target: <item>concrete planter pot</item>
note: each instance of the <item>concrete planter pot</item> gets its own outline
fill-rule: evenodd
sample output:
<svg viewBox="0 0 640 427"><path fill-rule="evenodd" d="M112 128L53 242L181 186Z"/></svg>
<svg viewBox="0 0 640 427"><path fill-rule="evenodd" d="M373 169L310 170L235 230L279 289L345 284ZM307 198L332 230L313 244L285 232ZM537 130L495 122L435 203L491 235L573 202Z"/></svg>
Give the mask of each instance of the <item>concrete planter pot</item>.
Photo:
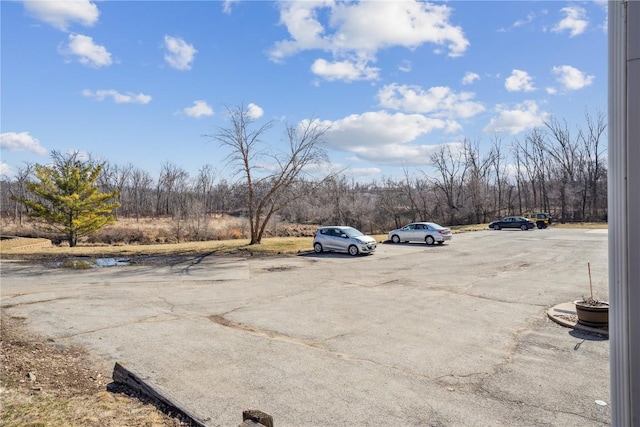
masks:
<svg viewBox="0 0 640 427"><path fill-rule="evenodd" d="M609 306L608 302L588 302L581 300L576 300L574 302L579 323L586 326L598 328L608 328Z"/></svg>

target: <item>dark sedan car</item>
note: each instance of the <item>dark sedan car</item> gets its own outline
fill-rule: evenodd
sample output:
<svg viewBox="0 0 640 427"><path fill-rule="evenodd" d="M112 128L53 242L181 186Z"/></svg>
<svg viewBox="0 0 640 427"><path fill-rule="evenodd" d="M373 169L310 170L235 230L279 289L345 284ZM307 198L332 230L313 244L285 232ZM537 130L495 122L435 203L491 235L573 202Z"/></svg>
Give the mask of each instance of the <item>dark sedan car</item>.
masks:
<svg viewBox="0 0 640 427"><path fill-rule="evenodd" d="M518 216L513 216L509 217L505 217L500 220L494 221L489 224L489 228L491 228L494 230L499 230L505 228L509 228L520 229L526 231L535 227L535 222L531 221L526 218Z"/></svg>

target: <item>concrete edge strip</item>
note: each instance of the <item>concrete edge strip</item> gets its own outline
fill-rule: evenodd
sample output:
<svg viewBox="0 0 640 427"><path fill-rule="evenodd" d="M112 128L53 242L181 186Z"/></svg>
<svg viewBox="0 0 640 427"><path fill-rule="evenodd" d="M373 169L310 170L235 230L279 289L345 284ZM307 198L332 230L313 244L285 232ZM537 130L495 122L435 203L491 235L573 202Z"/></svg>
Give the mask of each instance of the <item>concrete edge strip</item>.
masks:
<svg viewBox="0 0 640 427"><path fill-rule="evenodd" d="M183 408L166 397L161 393L152 385L147 383L139 376L132 372L120 362L116 362L114 366L113 374L112 378L115 383L124 385L141 394L151 399L154 403L158 403L181 415L185 420L189 422L191 426L200 427L208 427L187 410Z"/></svg>
<svg viewBox="0 0 640 427"><path fill-rule="evenodd" d="M576 330L588 333L602 336L608 339L609 337L609 333L608 329L603 329L586 326L577 322L577 315L574 304L569 302L570 303L562 303L548 309L547 314L548 318L560 325L566 327Z"/></svg>

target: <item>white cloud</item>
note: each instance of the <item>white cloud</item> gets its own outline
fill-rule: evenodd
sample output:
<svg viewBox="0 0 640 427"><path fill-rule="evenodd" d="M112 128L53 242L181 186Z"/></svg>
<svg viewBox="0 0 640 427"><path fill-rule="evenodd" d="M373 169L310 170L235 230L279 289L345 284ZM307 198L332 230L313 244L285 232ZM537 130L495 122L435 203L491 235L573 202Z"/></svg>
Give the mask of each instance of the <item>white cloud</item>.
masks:
<svg viewBox="0 0 640 427"><path fill-rule="evenodd" d="M532 79L530 75L526 72L521 70L513 69L511 75L505 81L505 88L510 92L530 92L536 90L532 83Z"/></svg>
<svg viewBox="0 0 640 427"><path fill-rule="evenodd" d="M588 75L576 68L568 65L567 65L553 67L552 71L557 77L557 81L562 85L564 90L578 90L590 85L594 79L594 75Z"/></svg>
<svg viewBox="0 0 640 427"><path fill-rule="evenodd" d="M475 81L480 79L480 76L476 73L470 72L466 72L461 82L464 85L469 85L473 83Z"/></svg>
<svg viewBox="0 0 640 427"><path fill-rule="evenodd" d="M22 132L18 133L14 132L8 132L0 134L0 148L12 151L26 151L41 155L46 155L48 150L41 146L39 140L33 137L27 132Z"/></svg>
<svg viewBox="0 0 640 427"><path fill-rule="evenodd" d="M5 163L0 161L0 176L11 178L11 177L15 176L15 172L13 170L9 165Z"/></svg>
<svg viewBox="0 0 640 427"><path fill-rule="evenodd" d="M449 125L446 120L428 118L421 114L408 114L400 113L390 114L384 111L351 115L335 121L323 121L320 125L330 127L325 136L327 145L332 148L354 154L361 160L366 160L389 164L424 164L429 158L434 149L432 145L421 145L411 143L416 139L435 130L444 130Z"/></svg>
<svg viewBox="0 0 640 427"><path fill-rule="evenodd" d="M92 26L98 21L99 13L97 6L88 0L60 1L41 1L27 0L23 2L27 13L45 22L62 31L67 31L68 27L75 22L85 26Z"/></svg>
<svg viewBox="0 0 640 427"><path fill-rule="evenodd" d="M122 94L113 89L107 90L99 90L95 91L87 90L83 90L82 95L86 97L93 98L99 101L102 101L107 98L112 98L115 103L122 104L128 103L141 104L145 104L149 103L152 99L151 95L146 95L141 93L137 94L130 93Z"/></svg>
<svg viewBox="0 0 640 427"><path fill-rule="evenodd" d="M366 80L373 80L378 78L379 74L379 68L368 67L365 62L352 62L348 60L342 61L329 62L323 59L317 59L311 67L313 73L327 80L332 81L341 80L345 81Z"/></svg>
<svg viewBox="0 0 640 427"><path fill-rule="evenodd" d="M212 116L214 113L212 107L208 105L205 101L201 100L195 100L193 106L189 107L183 109L184 114L190 117L198 118L208 116Z"/></svg>
<svg viewBox="0 0 640 427"><path fill-rule="evenodd" d="M399 71L404 72L410 72L412 69L412 65L411 61L407 60L404 60L399 64L398 69Z"/></svg>
<svg viewBox="0 0 640 427"><path fill-rule="evenodd" d="M193 46L182 39L181 38L165 35L164 40L166 52L164 58L171 67L180 70L190 70L197 50Z"/></svg>
<svg viewBox="0 0 640 427"><path fill-rule="evenodd" d="M112 64L111 54L107 50L105 47L94 43L93 39L91 37L79 34L70 34L68 44L59 49L62 54L72 56L76 56L78 60L81 64L97 68L104 66L108 66Z"/></svg>
<svg viewBox="0 0 640 427"><path fill-rule="evenodd" d="M379 167L348 167L344 172L345 176L354 178L355 179L361 179L373 177L379 175L382 171Z"/></svg>
<svg viewBox="0 0 640 427"><path fill-rule="evenodd" d="M231 9L233 4L239 3L240 0L224 0L223 3L223 13L227 14L231 14Z"/></svg>
<svg viewBox="0 0 640 427"><path fill-rule="evenodd" d="M511 109L504 105L500 105L496 106L497 117L492 118L490 122L483 130L486 133L503 133L516 134L528 129L542 126L549 115L547 112L539 111L536 102L532 101L526 101L523 103L515 106L515 108Z"/></svg>
<svg viewBox="0 0 640 427"><path fill-rule="evenodd" d="M257 119L263 116L264 112L262 108L257 105L253 103L249 103L247 109L248 116L253 119Z"/></svg>
<svg viewBox="0 0 640 427"><path fill-rule="evenodd" d="M577 6L568 6L561 9L561 12L565 14L565 18L553 27L551 31L559 33L568 30L570 33L570 37L573 37L582 34L586 29L588 25L588 21L586 18L586 12L584 8Z"/></svg>
<svg viewBox="0 0 640 427"><path fill-rule="evenodd" d="M483 104L471 100L476 96L471 92L465 92L455 93L450 87L433 87L425 90L418 86L391 84L380 89L377 95L381 107L410 112L426 113L430 113L437 117L458 118L469 118L485 110Z"/></svg>
<svg viewBox="0 0 640 427"><path fill-rule="evenodd" d="M279 2L280 14L280 23L287 27L290 38L276 42L269 52L270 59L278 63L288 57L307 50L320 50L332 53L336 64L347 58L353 63L375 61L375 55L380 50L394 47L417 48L427 43L435 44L439 50L444 46L450 57L462 56L470 44L461 27L452 25L450 21L452 10L449 6L417 1L404 1L400 2L382 1L340 2L332 0L319 1ZM368 67L360 66L362 70Z"/></svg>
<svg viewBox="0 0 640 427"><path fill-rule="evenodd" d="M516 28L522 26L532 23L536 17L536 13L530 12L532 13L528 13L526 18L515 21L512 25L512 27Z"/></svg>

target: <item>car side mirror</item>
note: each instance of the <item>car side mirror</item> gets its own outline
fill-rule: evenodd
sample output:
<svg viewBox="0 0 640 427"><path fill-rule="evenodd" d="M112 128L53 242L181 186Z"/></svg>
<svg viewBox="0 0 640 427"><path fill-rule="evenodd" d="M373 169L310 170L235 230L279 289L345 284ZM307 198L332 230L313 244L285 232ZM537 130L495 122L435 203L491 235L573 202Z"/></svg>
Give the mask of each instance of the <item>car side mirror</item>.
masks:
<svg viewBox="0 0 640 427"><path fill-rule="evenodd" d="M345 234L341 234L341 237L343 238L347 238L349 237Z"/></svg>

